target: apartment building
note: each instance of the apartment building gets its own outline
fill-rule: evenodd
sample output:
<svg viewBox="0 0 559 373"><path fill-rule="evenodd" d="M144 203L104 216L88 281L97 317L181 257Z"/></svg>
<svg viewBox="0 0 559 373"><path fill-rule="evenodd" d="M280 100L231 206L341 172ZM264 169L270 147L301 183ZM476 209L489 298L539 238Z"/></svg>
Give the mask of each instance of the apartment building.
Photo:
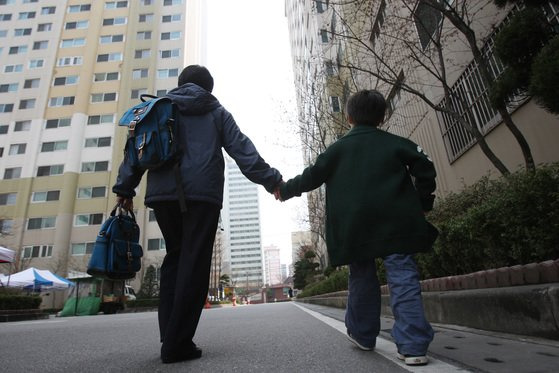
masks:
<svg viewBox="0 0 559 373"><path fill-rule="evenodd" d="M267 285L276 285L282 283L282 266L280 262L280 248L274 245L270 245L263 248L264 260L264 267L265 277L264 283Z"/></svg>
<svg viewBox="0 0 559 373"><path fill-rule="evenodd" d="M186 63L199 63L203 55L201 23L201 7L198 1L184 0L91 1L86 0L0 0L0 207L1 245L18 250L20 268L31 266L50 269L63 276L69 271L85 271L99 227L116 203L111 191L123 154L126 130L117 126L118 119L127 108L139 102L142 93L162 95L177 85L177 77ZM135 200L136 216L142 232L141 242L144 248L144 269L152 263L158 269L164 254L164 242L152 212L143 206L145 179L138 188Z"/></svg>
<svg viewBox="0 0 559 373"><path fill-rule="evenodd" d="M229 268L232 285L243 289L260 289L264 283L263 258L262 254L258 186L247 179L242 173L234 161L226 156L224 201L222 210L223 234L225 238L225 250L223 264L225 274Z"/></svg>

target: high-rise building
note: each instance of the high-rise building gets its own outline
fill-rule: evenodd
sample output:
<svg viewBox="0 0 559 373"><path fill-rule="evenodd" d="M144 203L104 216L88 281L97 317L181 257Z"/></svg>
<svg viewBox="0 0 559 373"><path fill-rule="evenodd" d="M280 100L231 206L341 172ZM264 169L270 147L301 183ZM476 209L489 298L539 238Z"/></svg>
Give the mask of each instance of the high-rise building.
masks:
<svg viewBox="0 0 559 373"><path fill-rule="evenodd" d="M260 288L264 282L263 272L258 191L258 186L247 179L241 172L237 165L230 159L226 157L225 184L224 201L222 213L222 218L226 240L224 267L230 268L230 276L232 284L238 288L245 289L251 289Z"/></svg>
<svg viewBox="0 0 559 373"><path fill-rule="evenodd" d="M276 285L282 283L282 270L280 260L280 248L274 245L270 245L263 248L264 258L265 284L270 285Z"/></svg>
<svg viewBox="0 0 559 373"><path fill-rule="evenodd" d="M84 271L100 225L115 205L115 198L111 192L122 157L126 130L117 128L117 122L125 109L139 102L140 94L147 93L162 95L177 85L177 78L186 63L200 63L203 56L201 19L202 7L197 0L139 0L130 1L44 0L39 1L10 0L0 2L0 183L0 244L19 251L19 268L31 265L50 269L62 275L71 270ZM144 250L143 269L152 264L158 268L164 255L164 242L151 211L143 207L145 180L137 189L135 204Z"/></svg>

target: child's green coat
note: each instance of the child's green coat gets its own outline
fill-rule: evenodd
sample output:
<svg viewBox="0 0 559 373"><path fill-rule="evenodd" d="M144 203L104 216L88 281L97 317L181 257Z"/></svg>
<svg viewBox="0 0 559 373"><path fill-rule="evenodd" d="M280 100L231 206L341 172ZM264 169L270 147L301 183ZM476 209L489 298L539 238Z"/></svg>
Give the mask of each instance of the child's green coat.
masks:
<svg viewBox="0 0 559 373"><path fill-rule="evenodd" d="M369 126L356 126L319 156L314 164L306 168L302 174L290 180L280 188L282 199L288 199L326 184L326 239L331 266L336 266L395 253L413 253L429 249L436 237L436 230L425 220L424 212L431 210L433 205L436 173L432 162L418 145L406 139ZM415 177L414 183L411 176Z"/></svg>

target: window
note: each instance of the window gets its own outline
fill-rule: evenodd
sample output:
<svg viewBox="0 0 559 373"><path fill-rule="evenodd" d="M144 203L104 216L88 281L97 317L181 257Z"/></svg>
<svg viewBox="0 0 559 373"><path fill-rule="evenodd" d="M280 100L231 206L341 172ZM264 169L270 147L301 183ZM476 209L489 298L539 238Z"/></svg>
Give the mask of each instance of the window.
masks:
<svg viewBox="0 0 559 373"><path fill-rule="evenodd" d="M148 23L153 21L154 15L153 13L149 13L145 14L140 14L139 17L139 23Z"/></svg>
<svg viewBox="0 0 559 373"><path fill-rule="evenodd" d="M64 164L60 164L58 165L39 166L37 170L37 177L46 176L60 175L63 174L64 168Z"/></svg>
<svg viewBox="0 0 559 373"><path fill-rule="evenodd" d="M161 50L160 52L160 56L162 59L167 58L173 58L180 57L180 49L172 49L170 50Z"/></svg>
<svg viewBox="0 0 559 373"><path fill-rule="evenodd" d="M105 186L102 186L98 187L83 187L78 189L77 198L82 199L100 198L104 198L106 195L106 188Z"/></svg>
<svg viewBox="0 0 559 373"><path fill-rule="evenodd" d="M73 105L75 100L75 96L68 96L64 97L54 97L50 98L49 103L49 107L53 107L68 106Z"/></svg>
<svg viewBox="0 0 559 373"><path fill-rule="evenodd" d="M330 77L337 75L337 67L332 61L328 60L329 61L325 61L325 69L327 76L331 76Z"/></svg>
<svg viewBox="0 0 559 373"><path fill-rule="evenodd" d="M147 6L152 4L153 2L153 0L140 0L140 4L143 6Z"/></svg>
<svg viewBox="0 0 559 373"><path fill-rule="evenodd" d="M176 68L172 69L158 69L158 78L164 78L177 77L178 75L178 69Z"/></svg>
<svg viewBox="0 0 559 373"><path fill-rule="evenodd" d="M14 132L18 132L29 131L31 127L31 121L29 120L26 120L22 121L16 121L15 124L14 128Z"/></svg>
<svg viewBox="0 0 559 373"><path fill-rule="evenodd" d="M16 179L21 177L21 173L22 169L21 167L14 167L12 168L6 168L4 172L4 179Z"/></svg>
<svg viewBox="0 0 559 373"><path fill-rule="evenodd" d="M23 66L22 64L19 64L15 65L6 65L4 69L4 72L7 73L13 73L22 72L23 70Z"/></svg>
<svg viewBox="0 0 559 373"><path fill-rule="evenodd" d="M27 47L26 45L21 45L23 46L14 46L9 48L9 50L8 54L12 55L13 54L17 54L26 53L28 48Z"/></svg>
<svg viewBox="0 0 559 373"><path fill-rule="evenodd" d="M23 0L23 2L24 4L29 3L38 3L38 0ZM15 0L14 1L15 3Z"/></svg>
<svg viewBox="0 0 559 373"><path fill-rule="evenodd" d="M100 161L96 162L84 162L82 163L81 172L98 172L107 171L108 169L108 161Z"/></svg>
<svg viewBox="0 0 559 373"><path fill-rule="evenodd" d="M85 45L85 38L77 38L73 39L63 39L61 42L60 47L63 48L79 47Z"/></svg>
<svg viewBox="0 0 559 373"><path fill-rule="evenodd" d="M156 96L158 97L162 97L166 95L168 91L165 89L161 89L163 90L157 90L156 92Z"/></svg>
<svg viewBox="0 0 559 373"><path fill-rule="evenodd" d="M326 29L322 29L320 30L320 34L321 42L323 43L327 43L329 42L329 38L328 31Z"/></svg>
<svg viewBox="0 0 559 373"><path fill-rule="evenodd" d="M147 249L148 251L165 250L165 247L166 248L164 239L160 238L156 238L158 239L148 239L148 247Z"/></svg>
<svg viewBox="0 0 559 373"><path fill-rule="evenodd" d="M0 196L0 205L15 205L16 203L17 197L17 193L1 193Z"/></svg>
<svg viewBox="0 0 559 373"><path fill-rule="evenodd" d="M100 41L99 39L100 44L105 44L112 43L123 42L124 38L123 34L118 34L116 35L108 35L100 36Z"/></svg>
<svg viewBox="0 0 559 373"><path fill-rule="evenodd" d="M114 18L109 18L103 19L103 26L122 25L126 24L127 22L127 18L125 17L116 17Z"/></svg>
<svg viewBox="0 0 559 373"><path fill-rule="evenodd" d="M315 1L317 12L317 13L321 13L325 12L328 8L328 5L329 1L327 0L317 0Z"/></svg>
<svg viewBox="0 0 559 373"><path fill-rule="evenodd" d="M142 68L144 69L134 69L132 75L132 79L136 79L147 78L148 76L148 69L146 68Z"/></svg>
<svg viewBox="0 0 559 373"><path fill-rule="evenodd" d="M25 259L40 257L51 257L52 253L53 245L36 245L34 246L24 246L23 248L22 257Z"/></svg>
<svg viewBox="0 0 559 373"><path fill-rule="evenodd" d="M14 4L15 2L15 0L0 0L0 5L7 5Z"/></svg>
<svg viewBox="0 0 559 373"><path fill-rule="evenodd" d="M110 72L106 73L95 73L94 76L94 82L111 81L115 80L119 80L119 72Z"/></svg>
<svg viewBox="0 0 559 373"><path fill-rule="evenodd" d="M401 84L403 83L404 77L402 70L398 77L386 99L386 112L385 121L389 121L388 120L396 109L401 99Z"/></svg>
<svg viewBox="0 0 559 373"><path fill-rule="evenodd" d="M22 36L26 36L31 35L32 29L30 28L16 28L14 31L14 35L15 37Z"/></svg>
<svg viewBox="0 0 559 373"><path fill-rule="evenodd" d="M56 219L55 215L50 217L45 217L31 218L28 220L27 229L29 230L54 228L56 223Z"/></svg>
<svg viewBox="0 0 559 373"><path fill-rule="evenodd" d="M141 32L137 32L136 40L150 40L151 38L152 32L150 31L139 31Z"/></svg>
<svg viewBox="0 0 559 373"><path fill-rule="evenodd" d="M161 40L175 40L180 39L181 35L181 32L179 31L175 31L173 32L165 32L161 33Z"/></svg>
<svg viewBox="0 0 559 373"><path fill-rule="evenodd" d="M92 103L105 102L116 101L117 94L113 92L114 93L99 93L91 94L91 101Z"/></svg>
<svg viewBox="0 0 559 373"><path fill-rule="evenodd" d="M7 133L9 129L9 125L0 125L0 135L3 134L7 134Z"/></svg>
<svg viewBox="0 0 559 373"><path fill-rule="evenodd" d="M29 69L39 68L43 67L44 63L44 60L42 59L33 59L29 61Z"/></svg>
<svg viewBox="0 0 559 373"><path fill-rule="evenodd" d="M156 219L155 214L153 209L149 209L148 212L148 220L149 222L153 222L157 220Z"/></svg>
<svg viewBox="0 0 559 373"><path fill-rule="evenodd" d="M63 127L67 127L71 125L71 118L60 118L56 119L48 119L46 122L45 128L47 129L51 129Z"/></svg>
<svg viewBox="0 0 559 373"><path fill-rule="evenodd" d="M35 107L36 99L22 99L24 100L20 100L18 109L22 109L20 110L27 109L31 109Z"/></svg>
<svg viewBox="0 0 559 373"><path fill-rule="evenodd" d="M12 14L0 14L0 21L10 21L12 18Z"/></svg>
<svg viewBox="0 0 559 373"><path fill-rule="evenodd" d="M163 0L163 5L165 6L169 6L182 4L182 0Z"/></svg>
<svg viewBox="0 0 559 373"><path fill-rule="evenodd" d="M151 51L148 49L141 49L139 50L135 50L134 58L136 59L140 59L149 58L151 54Z"/></svg>
<svg viewBox="0 0 559 373"><path fill-rule="evenodd" d="M0 219L0 233L3 234L8 234L12 232L14 220L10 219Z"/></svg>
<svg viewBox="0 0 559 373"><path fill-rule="evenodd" d="M51 152L58 151L67 150L68 144L68 140L60 140L62 141L44 142L42 143L41 148L41 152Z"/></svg>
<svg viewBox="0 0 559 373"><path fill-rule="evenodd" d="M89 24L89 21L87 20L81 20L83 21L68 22L65 24L65 28L66 30L77 29L87 29Z"/></svg>
<svg viewBox="0 0 559 373"><path fill-rule="evenodd" d="M171 15L163 15L162 18L162 23L167 23L180 21L181 19L181 14L175 14Z"/></svg>
<svg viewBox="0 0 559 373"><path fill-rule="evenodd" d="M55 77L54 80L53 85L56 86L70 85L74 85L78 83L78 76L76 75L71 75L73 76L59 77Z"/></svg>
<svg viewBox="0 0 559 373"><path fill-rule="evenodd" d="M95 244L95 242L85 242L83 243L72 243L71 246L71 255L82 255L91 254L93 251Z"/></svg>
<svg viewBox="0 0 559 373"><path fill-rule="evenodd" d="M103 220L103 213L96 213L92 214L79 214L75 216L74 225L75 226L80 226L97 225L102 224Z"/></svg>
<svg viewBox="0 0 559 373"><path fill-rule="evenodd" d="M128 8L128 1L110 1L105 3L105 9L126 8L127 6Z"/></svg>
<svg viewBox="0 0 559 373"><path fill-rule="evenodd" d="M9 155L16 155L25 154L26 150L26 143L22 143L20 144L14 144L10 145L9 151Z"/></svg>
<svg viewBox="0 0 559 373"><path fill-rule="evenodd" d="M18 19L21 20L31 19L35 18L36 14L36 12L20 12L18 16Z"/></svg>
<svg viewBox="0 0 559 373"><path fill-rule="evenodd" d="M101 137L97 138L90 138L86 139L85 143L85 147L109 147L111 144L111 137Z"/></svg>
<svg viewBox="0 0 559 373"><path fill-rule="evenodd" d="M55 14L56 8L55 6L51 6L47 7L42 7L41 10L41 15L44 15Z"/></svg>
<svg viewBox="0 0 559 373"><path fill-rule="evenodd" d="M428 5L425 1L420 0L413 15L422 48L425 49L429 44L432 38L435 37L443 20L443 16L440 11L437 10Z"/></svg>
<svg viewBox="0 0 559 373"><path fill-rule="evenodd" d="M99 54L97 57L97 62L119 61L122 61L122 53L116 52L115 53L103 54Z"/></svg>
<svg viewBox="0 0 559 373"><path fill-rule="evenodd" d="M53 190L49 191L40 191L34 192L32 193L31 202L34 203L47 202L54 201L58 201L60 196L60 191L58 190Z"/></svg>
<svg viewBox="0 0 559 373"><path fill-rule="evenodd" d="M8 36L8 30L0 30L0 38L4 38ZM1 53L1 49L0 51Z"/></svg>
<svg viewBox="0 0 559 373"><path fill-rule="evenodd" d="M8 113L13 111L13 104L0 104L0 113Z"/></svg>
<svg viewBox="0 0 559 373"><path fill-rule="evenodd" d="M74 13L90 11L91 7L91 4L83 4L79 5L72 5L68 7L68 13Z"/></svg>
<svg viewBox="0 0 559 373"><path fill-rule="evenodd" d="M71 66L82 65L83 59L84 58L80 56L77 56L73 57L67 57L59 58L57 62L57 66Z"/></svg>
<svg viewBox="0 0 559 373"><path fill-rule="evenodd" d="M141 88L139 89L132 89L131 94L131 99L137 99L143 94L147 94L147 89L145 88Z"/></svg>
<svg viewBox="0 0 559 373"><path fill-rule="evenodd" d="M40 78L35 78L33 79L26 79L24 82L24 89L38 88L40 83Z"/></svg>
<svg viewBox="0 0 559 373"><path fill-rule="evenodd" d="M4 147L0 147L0 159L3 155L4 151Z"/></svg>
<svg viewBox="0 0 559 373"><path fill-rule="evenodd" d="M87 125L111 124L115 123L114 122L114 114L106 114L104 115L93 115L88 117L88 120Z"/></svg>
<svg viewBox="0 0 559 373"><path fill-rule="evenodd" d="M10 83L6 84L0 84L0 93L10 92L14 92L17 91L18 87L18 83Z"/></svg>
<svg viewBox="0 0 559 373"><path fill-rule="evenodd" d="M339 99L339 97L335 96L331 96L330 99L331 106L332 112L340 112L341 110Z"/></svg>
<svg viewBox="0 0 559 373"><path fill-rule="evenodd" d="M38 32L44 32L51 31L52 29L52 23L40 23L42 24L38 24L37 29Z"/></svg>

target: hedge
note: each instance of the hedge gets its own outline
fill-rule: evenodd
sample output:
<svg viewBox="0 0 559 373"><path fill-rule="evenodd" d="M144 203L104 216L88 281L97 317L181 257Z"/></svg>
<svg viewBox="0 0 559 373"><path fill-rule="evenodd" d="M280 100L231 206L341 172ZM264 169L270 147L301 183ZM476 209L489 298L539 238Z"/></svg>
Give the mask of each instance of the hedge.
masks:
<svg viewBox="0 0 559 373"><path fill-rule="evenodd" d="M18 294L0 294L0 310L9 310L32 309L38 309L43 299L40 296L32 295L31 296Z"/></svg>

